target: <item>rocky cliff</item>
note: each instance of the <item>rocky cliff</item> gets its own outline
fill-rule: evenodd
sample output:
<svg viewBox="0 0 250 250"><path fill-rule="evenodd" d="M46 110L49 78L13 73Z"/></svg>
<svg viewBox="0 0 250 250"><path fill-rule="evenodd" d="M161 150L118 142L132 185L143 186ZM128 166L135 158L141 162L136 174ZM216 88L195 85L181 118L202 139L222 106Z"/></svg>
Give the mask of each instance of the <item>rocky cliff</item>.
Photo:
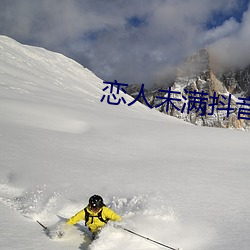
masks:
<svg viewBox="0 0 250 250"><path fill-rule="evenodd" d="M175 117L179 118L197 125L238 129L246 130L250 130L250 103L247 99L250 95L250 67L226 70L222 71L215 67L212 62L208 50L203 49L186 59L176 70L176 78L170 86L155 86L149 90L144 89L145 96L150 105L162 112ZM127 88L127 92L135 98L140 91L141 85L132 85ZM138 100L145 103L142 97ZM240 98L245 98L245 100L239 99Z"/></svg>

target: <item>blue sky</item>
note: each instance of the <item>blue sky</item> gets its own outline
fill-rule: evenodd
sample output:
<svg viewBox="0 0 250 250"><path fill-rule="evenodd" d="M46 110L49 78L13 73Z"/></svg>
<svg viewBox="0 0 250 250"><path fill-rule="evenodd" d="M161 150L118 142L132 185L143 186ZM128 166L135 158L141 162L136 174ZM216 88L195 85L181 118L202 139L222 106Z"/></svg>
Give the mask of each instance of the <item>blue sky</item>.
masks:
<svg viewBox="0 0 250 250"><path fill-rule="evenodd" d="M246 64L250 63L249 53L250 49L250 19L249 0L133 0L46 0L42 1L24 0L0 0L0 34L9 36L20 42L38 46L62 53L76 60L105 80L111 81L115 79L125 83L143 83L147 85L167 80L175 67L185 58L202 48L209 48L218 61L224 64Z"/></svg>
<svg viewBox="0 0 250 250"><path fill-rule="evenodd" d="M221 11L220 9L213 12L212 11L211 18L207 21L206 28L209 29L215 28L218 26L222 26L225 21L233 17L237 22L241 23L242 21L243 16L244 12L246 12L248 8L249 0L242 0L238 1L236 8L233 8L228 14L227 12L225 13L223 12L223 8Z"/></svg>

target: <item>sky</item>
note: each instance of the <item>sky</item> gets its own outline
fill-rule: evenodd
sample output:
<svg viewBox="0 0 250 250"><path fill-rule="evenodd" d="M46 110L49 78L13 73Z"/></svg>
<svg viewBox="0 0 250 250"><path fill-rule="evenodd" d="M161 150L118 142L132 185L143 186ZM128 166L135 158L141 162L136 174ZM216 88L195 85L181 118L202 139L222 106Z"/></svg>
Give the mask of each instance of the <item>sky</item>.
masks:
<svg viewBox="0 0 250 250"><path fill-rule="evenodd" d="M181 61L195 52L202 48L210 48L212 53L218 62L227 65L247 65L250 61L250 17L249 0L140 0L70 0L46 0L42 1L24 0L0 0L0 34L9 36L22 43L39 46L61 53L79 62L104 80L112 81L116 79L127 84L136 83L150 85L166 80Z"/></svg>

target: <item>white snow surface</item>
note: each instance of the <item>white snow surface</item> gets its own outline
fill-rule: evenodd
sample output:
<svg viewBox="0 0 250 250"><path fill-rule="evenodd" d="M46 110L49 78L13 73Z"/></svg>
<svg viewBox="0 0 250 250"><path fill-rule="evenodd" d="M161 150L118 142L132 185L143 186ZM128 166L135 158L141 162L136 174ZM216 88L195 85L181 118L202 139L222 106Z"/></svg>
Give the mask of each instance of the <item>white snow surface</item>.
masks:
<svg viewBox="0 0 250 250"><path fill-rule="evenodd" d="M62 55L40 48L23 45L5 36L0 36L0 206L1 218L0 249L41 249L138 250L165 249L160 246L108 224L102 231L98 239L91 243L84 233L86 229L83 222L66 230L64 238L49 238L35 220L40 221L53 230L56 226L65 224L58 216L69 218L85 206L90 196L94 194L102 195L106 204L123 217L122 226L171 247L186 250L250 250L250 185L249 148L250 134L242 131L200 127L191 125L148 108L139 103L129 106L125 104L111 105L106 101L100 102L103 95L104 82L81 65ZM125 101L132 102L132 98L124 94Z"/></svg>

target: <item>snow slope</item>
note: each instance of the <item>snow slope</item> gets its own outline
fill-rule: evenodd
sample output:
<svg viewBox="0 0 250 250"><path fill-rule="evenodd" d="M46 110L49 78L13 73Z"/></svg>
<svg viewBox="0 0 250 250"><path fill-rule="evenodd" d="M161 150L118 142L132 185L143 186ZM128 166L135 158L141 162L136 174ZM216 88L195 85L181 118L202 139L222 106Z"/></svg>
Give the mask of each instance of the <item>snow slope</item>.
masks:
<svg viewBox="0 0 250 250"><path fill-rule="evenodd" d="M102 250L106 249L137 250L163 249L161 247L109 225L102 231L99 239L92 244L84 234L85 229L83 223L68 230L63 239L49 239L35 220L41 221L52 228L60 222L57 215L68 218L84 207L87 203L89 196L96 193L102 195L107 205L113 209L123 217L123 226L138 233L173 247L180 247L186 250L210 250L214 249L227 250L248 250L250 246L250 229L249 225L250 205L249 133L238 131L193 126L150 109L138 103L129 107L123 104L116 106L100 102L105 84L91 72L75 62L61 55L39 48L22 45L7 37L0 36L0 198L1 224L0 249L79 249ZM126 101L132 101L131 97L124 95Z"/></svg>

